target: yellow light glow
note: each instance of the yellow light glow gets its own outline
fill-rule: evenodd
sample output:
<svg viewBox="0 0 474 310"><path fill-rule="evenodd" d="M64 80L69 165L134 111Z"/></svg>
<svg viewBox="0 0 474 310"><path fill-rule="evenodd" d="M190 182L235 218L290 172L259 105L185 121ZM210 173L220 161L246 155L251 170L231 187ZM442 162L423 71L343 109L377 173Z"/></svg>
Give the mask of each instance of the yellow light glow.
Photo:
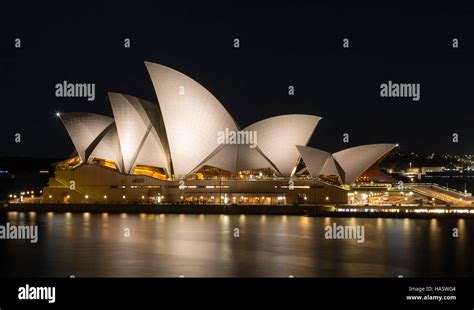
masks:
<svg viewBox="0 0 474 310"><path fill-rule="evenodd" d="M145 166L137 165L134 170L133 173L135 175L144 175L152 177L158 179L162 180L166 180L166 175L160 172L160 171L158 168L149 166Z"/></svg>

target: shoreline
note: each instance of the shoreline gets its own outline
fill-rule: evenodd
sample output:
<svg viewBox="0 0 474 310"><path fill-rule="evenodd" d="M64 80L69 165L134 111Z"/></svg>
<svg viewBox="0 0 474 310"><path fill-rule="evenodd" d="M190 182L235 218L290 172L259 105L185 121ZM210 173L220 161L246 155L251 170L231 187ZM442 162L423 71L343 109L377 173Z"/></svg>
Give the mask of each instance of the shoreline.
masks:
<svg viewBox="0 0 474 310"><path fill-rule="evenodd" d="M332 206L306 205L161 205L139 204L30 204L12 204L4 203L2 208L0 208L0 212L4 213L11 212L53 212L64 213L68 212L75 213L121 213L138 214L142 213L149 214L213 214L236 215L290 215L316 217L339 217L362 218L402 218L425 219L437 218L440 219L446 218L455 219L474 219L474 213L422 213L368 212L343 212L331 211Z"/></svg>

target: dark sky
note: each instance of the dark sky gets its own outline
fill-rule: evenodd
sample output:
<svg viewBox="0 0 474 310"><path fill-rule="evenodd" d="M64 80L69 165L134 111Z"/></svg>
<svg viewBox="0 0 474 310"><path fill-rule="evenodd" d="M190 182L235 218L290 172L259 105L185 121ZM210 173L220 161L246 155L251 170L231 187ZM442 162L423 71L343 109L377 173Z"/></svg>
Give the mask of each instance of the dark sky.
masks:
<svg viewBox="0 0 474 310"><path fill-rule="evenodd" d="M388 142L399 143L402 151L474 153L474 10L452 1L447 4L431 2L429 6L416 6L407 2L393 1L391 5L367 5L360 7L336 1L315 4L310 1L276 1L245 5L236 1L202 2L167 1L163 4L157 1L108 1L101 3L53 1L46 7L42 1L19 3L2 3L0 23L0 82L1 88L0 155L62 158L70 154L73 146L59 120L53 116L56 111L70 112L79 111L112 115L107 96L108 91L120 92L158 102L143 61L152 61L172 67L195 79L215 95L231 114L242 128L264 118L289 113L315 114L323 117L309 145L333 152L354 145ZM407 83L421 83L421 100L416 103L409 99L386 99L379 96L380 84L389 80ZM63 81L96 83L96 100L58 98L54 96L55 84ZM460 38L460 49L451 49L452 37ZM16 50L13 46L16 37L22 38L22 48ZM341 48L344 36L350 39L350 49ZM123 38L130 38L132 46L129 50L123 47ZM350 133L350 144L342 143L342 133ZM233 38L240 38L241 49L233 49ZM295 85L295 96L287 96L288 85ZM14 135L17 131L22 134L22 143L14 143ZM451 143L453 132L459 133L459 144Z"/></svg>

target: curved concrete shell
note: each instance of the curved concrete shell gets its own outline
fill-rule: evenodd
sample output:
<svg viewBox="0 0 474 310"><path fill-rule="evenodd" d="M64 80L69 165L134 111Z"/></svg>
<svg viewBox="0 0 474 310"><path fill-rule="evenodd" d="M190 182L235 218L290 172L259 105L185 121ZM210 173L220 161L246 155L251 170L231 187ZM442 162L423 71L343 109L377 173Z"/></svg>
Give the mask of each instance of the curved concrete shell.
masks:
<svg viewBox="0 0 474 310"><path fill-rule="evenodd" d="M218 151L209 158L211 159L206 160L203 165L207 165L217 167L229 171L234 174L239 171L252 170L265 169L269 168L277 172L277 170L273 164L266 158L258 148L249 148L248 145L225 145L217 150Z"/></svg>
<svg viewBox="0 0 474 310"><path fill-rule="evenodd" d="M347 184L351 184L362 174L374 164L382 159L391 151L396 147L396 144L373 144L369 145L363 145L343 150L333 154L333 157L344 171L345 175L344 182Z"/></svg>
<svg viewBox="0 0 474 310"><path fill-rule="evenodd" d="M237 145L224 145L219 148L206 160L204 162L200 167L207 165L219 168L230 172L234 174L236 173L237 151Z"/></svg>
<svg viewBox="0 0 474 310"><path fill-rule="evenodd" d="M284 176L289 176L292 174L300 155L295 145L306 145L311 137L321 117L311 115L295 114L290 115L284 115L268 118L253 124L244 129L243 131L256 131L257 135L257 145L265 157L269 159L276 168L278 173Z"/></svg>
<svg viewBox="0 0 474 310"><path fill-rule="evenodd" d="M215 97L201 85L187 76L175 70L165 66L148 62L144 62L152 80L158 100L166 129L175 177L182 178L200 166L219 147L217 136L219 132L227 130L237 131L238 127L230 115Z"/></svg>
<svg viewBox="0 0 474 310"><path fill-rule="evenodd" d="M115 125L108 126L108 128L106 133L93 150L88 158L92 158L96 157L108 160L114 161L119 171L123 173L123 162L121 154L120 145L116 127Z"/></svg>
<svg viewBox="0 0 474 310"><path fill-rule="evenodd" d="M237 157L237 171L252 170L264 169L269 168L273 170L278 173L278 171L274 164L270 162L270 160L260 151L258 147L256 148L251 148L247 145L239 145L237 149L238 150Z"/></svg>
<svg viewBox="0 0 474 310"><path fill-rule="evenodd" d="M116 93L108 93L114 118L90 113L63 113L61 119L71 138L82 163L87 162L90 158L97 157L114 161L121 172L129 175L137 164L163 168L169 177L183 178L206 164L235 173L244 170L271 169L283 177L292 176L300 156L304 159L307 169L314 178L324 174L338 175L342 182L350 184L375 163L389 153L397 145L391 144L377 144L360 146L348 149L332 154L305 146L308 142L321 118L317 116L300 114L276 116L254 123L241 131L230 115L214 96L197 82L176 70L157 64L146 62L159 102L159 106L138 98ZM223 145L220 137L233 132L249 141L227 141Z"/></svg>
<svg viewBox="0 0 474 310"><path fill-rule="evenodd" d="M344 184L345 177L345 173L338 163L335 161L333 156L331 155L332 156L328 157L325 163L320 172L321 175L333 175L338 176L340 182Z"/></svg>
<svg viewBox="0 0 474 310"><path fill-rule="evenodd" d="M132 169L137 165L142 165L149 166L165 168L164 169L167 175L170 175L169 161L167 160L167 156L165 150L160 142L160 139L157 132L155 128L151 128L146 137L134 163Z"/></svg>
<svg viewBox="0 0 474 310"><path fill-rule="evenodd" d="M87 162L90 153L95 146L100 140L105 133L107 128L114 122L113 118L97 114L89 113L62 113L60 117L76 149L78 155L83 163Z"/></svg>
<svg viewBox="0 0 474 310"><path fill-rule="evenodd" d="M109 98L112 108L117 129L123 161L123 166L124 172L128 174L132 172L135 165L139 164L150 165L164 168L168 173L170 169L169 157L167 153L167 146L163 146L156 127L160 127L160 115L158 106L141 99L131 96L115 93L109 93ZM141 152L143 146L145 151Z"/></svg>
<svg viewBox="0 0 474 310"><path fill-rule="evenodd" d="M317 178L321 173L322 170L325 165L328 166L327 162L331 155L330 153L314 148L303 146L296 146L296 147L302 158L310 174L313 178Z"/></svg>
<svg viewBox="0 0 474 310"><path fill-rule="evenodd" d="M333 175L337 176L342 184L344 179L345 174L341 167L339 166L330 153L314 148L302 146L297 146L297 148L302 157L307 168L310 174L313 178L317 178L321 175Z"/></svg>

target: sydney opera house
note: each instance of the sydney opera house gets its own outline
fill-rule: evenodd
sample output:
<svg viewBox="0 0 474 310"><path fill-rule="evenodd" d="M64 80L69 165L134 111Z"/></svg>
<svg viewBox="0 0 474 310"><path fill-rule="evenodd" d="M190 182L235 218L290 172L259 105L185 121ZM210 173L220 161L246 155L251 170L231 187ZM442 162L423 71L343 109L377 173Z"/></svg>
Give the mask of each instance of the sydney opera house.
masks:
<svg viewBox="0 0 474 310"><path fill-rule="evenodd" d="M307 146L321 118L313 115L294 114L277 116L259 121L245 128L241 129L224 107L209 91L189 77L171 68L146 61L146 67L151 77L157 95L158 105L126 94L108 93L113 117L89 113L64 113L58 114L74 145L75 151L70 158L55 164L55 173L43 191L43 201L47 203L155 203L256 204L335 203L346 203L351 185L363 182L368 183L378 182L381 175L387 177L377 169L377 164L397 145L391 144L376 144L353 147L333 154Z"/></svg>

